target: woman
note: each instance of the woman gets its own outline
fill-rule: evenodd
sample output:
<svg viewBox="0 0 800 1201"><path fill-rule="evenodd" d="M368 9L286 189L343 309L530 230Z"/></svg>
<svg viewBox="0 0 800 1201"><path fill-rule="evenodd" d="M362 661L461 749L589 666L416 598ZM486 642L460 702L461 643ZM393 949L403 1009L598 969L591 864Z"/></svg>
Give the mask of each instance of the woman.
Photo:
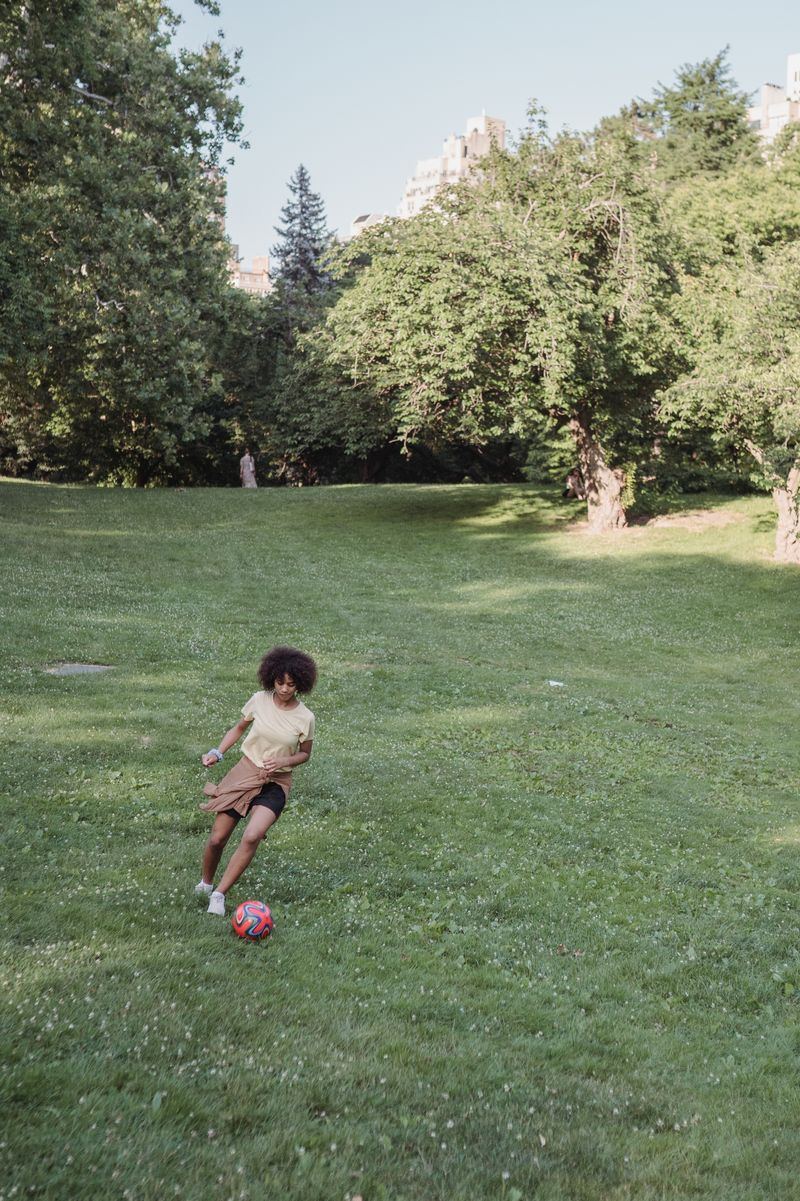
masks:
<svg viewBox="0 0 800 1201"><path fill-rule="evenodd" d="M269 829L282 813L291 787L293 768L308 761L311 754L315 728L314 715L297 695L311 693L317 678L316 664L310 656L292 647L279 646L271 649L262 661L258 674L262 687L243 706L241 719L227 731L219 745L202 756L203 767L213 766L249 730L242 746L242 758L217 785L206 784L204 790L212 799L200 807L217 815L204 851L202 879L195 887L195 894L209 897L208 913L224 916L226 895L248 866ZM232 856L216 890L212 883L224 849L234 829L243 816L249 818L239 846Z"/></svg>
<svg viewBox="0 0 800 1201"><path fill-rule="evenodd" d="M245 488L257 488L255 462L249 447L247 447L244 454L240 459L239 469L241 486Z"/></svg>

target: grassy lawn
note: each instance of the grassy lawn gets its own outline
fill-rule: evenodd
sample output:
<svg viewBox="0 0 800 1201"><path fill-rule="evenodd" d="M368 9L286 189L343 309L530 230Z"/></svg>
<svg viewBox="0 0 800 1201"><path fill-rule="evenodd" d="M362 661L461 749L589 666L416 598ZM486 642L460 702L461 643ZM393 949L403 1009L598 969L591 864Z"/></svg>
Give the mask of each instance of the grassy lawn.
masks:
<svg viewBox="0 0 800 1201"><path fill-rule="evenodd" d="M0 1199L254 1201L528 1201L793 1198L798 1194L800 742L797 733L799 572L772 564L772 516L766 498L691 500L704 514L592 541L575 524L577 509L530 486L354 487L308 490L115 492L1 483L4 809ZM210 819L198 810L205 775L198 758L237 717L265 648L285 640L313 652L320 664L315 752L283 817L230 899L260 898L272 905L277 929L265 946L243 944L191 896ZM44 669L63 660L113 664L109 674L59 678Z"/></svg>

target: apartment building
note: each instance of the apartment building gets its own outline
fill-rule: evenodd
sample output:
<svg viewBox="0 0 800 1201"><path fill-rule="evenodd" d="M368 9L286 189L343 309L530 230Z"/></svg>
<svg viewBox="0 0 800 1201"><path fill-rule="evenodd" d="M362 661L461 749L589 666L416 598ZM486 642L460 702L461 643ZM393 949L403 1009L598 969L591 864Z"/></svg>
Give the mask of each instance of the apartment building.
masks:
<svg viewBox="0 0 800 1201"><path fill-rule="evenodd" d="M233 286L256 296L263 296L272 291L273 283L270 274L270 265L269 256L257 256L252 259L252 269L247 269L239 258L237 245L232 245L228 268L230 281Z"/></svg>
<svg viewBox="0 0 800 1201"><path fill-rule="evenodd" d="M483 115L479 117L468 118L464 135L451 134L444 142L441 156L419 161L414 175L407 182L404 194L398 209L398 216L405 218L411 217L420 212L442 186L455 183L469 174L480 159L488 153L493 143L504 149L506 125L504 120Z"/></svg>
<svg viewBox="0 0 800 1201"><path fill-rule="evenodd" d="M758 103L749 108L748 113L751 127L757 132L764 143L768 145L774 141L778 134L788 123L800 121L800 53L788 55L785 87L771 83L764 83L760 90Z"/></svg>

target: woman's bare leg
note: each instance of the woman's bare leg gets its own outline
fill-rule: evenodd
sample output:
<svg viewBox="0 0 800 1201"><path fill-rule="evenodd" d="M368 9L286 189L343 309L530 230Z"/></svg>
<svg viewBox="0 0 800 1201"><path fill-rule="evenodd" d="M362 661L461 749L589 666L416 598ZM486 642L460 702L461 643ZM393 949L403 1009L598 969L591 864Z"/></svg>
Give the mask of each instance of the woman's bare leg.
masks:
<svg viewBox="0 0 800 1201"><path fill-rule="evenodd" d="M267 831L276 820L276 814L264 805L254 807L238 848L232 855L216 891L225 894L236 882L252 860Z"/></svg>
<svg viewBox="0 0 800 1201"><path fill-rule="evenodd" d="M217 813L203 856L202 881L207 884L212 884L223 851L237 823L236 819L225 813Z"/></svg>

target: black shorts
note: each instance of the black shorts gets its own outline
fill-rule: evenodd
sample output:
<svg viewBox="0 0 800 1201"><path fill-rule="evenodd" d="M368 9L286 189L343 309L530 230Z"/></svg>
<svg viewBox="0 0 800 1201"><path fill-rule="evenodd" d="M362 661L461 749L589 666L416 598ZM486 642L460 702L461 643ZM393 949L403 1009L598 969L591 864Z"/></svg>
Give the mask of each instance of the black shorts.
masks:
<svg viewBox="0 0 800 1201"><path fill-rule="evenodd" d="M256 806L263 806L269 809L279 818L286 804L286 795L284 789L274 782L267 782L250 803L250 810ZM236 810L232 808L221 811L239 821L242 815Z"/></svg>

